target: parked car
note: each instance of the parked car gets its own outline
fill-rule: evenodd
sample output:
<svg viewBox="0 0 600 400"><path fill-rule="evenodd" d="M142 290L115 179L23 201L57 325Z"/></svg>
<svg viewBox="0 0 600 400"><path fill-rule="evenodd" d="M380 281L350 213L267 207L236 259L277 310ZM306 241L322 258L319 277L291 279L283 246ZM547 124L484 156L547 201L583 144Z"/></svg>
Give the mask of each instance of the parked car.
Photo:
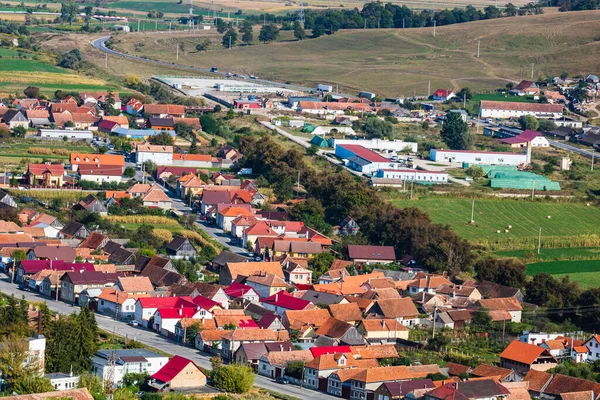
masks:
<svg viewBox="0 0 600 400"><path fill-rule="evenodd" d="M139 326L139 323L135 320L133 320L129 322L128 325L135 327Z"/></svg>
<svg viewBox="0 0 600 400"><path fill-rule="evenodd" d="M277 383L282 384L288 384L289 382L289 380L285 377L278 377L276 380Z"/></svg>

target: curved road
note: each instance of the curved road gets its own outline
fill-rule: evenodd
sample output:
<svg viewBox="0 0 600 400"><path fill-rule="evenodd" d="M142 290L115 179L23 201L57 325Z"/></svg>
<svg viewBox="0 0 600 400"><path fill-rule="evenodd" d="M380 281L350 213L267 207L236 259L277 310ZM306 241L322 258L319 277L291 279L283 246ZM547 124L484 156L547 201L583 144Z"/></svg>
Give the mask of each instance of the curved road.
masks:
<svg viewBox="0 0 600 400"><path fill-rule="evenodd" d="M196 72L209 73L217 75L226 76L227 72L212 72L208 69L201 68L151 59L136 56L119 52L111 49L106 46L106 42L112 37L109 36L96 39L91 42L91 45L102 52L115 56L162 66L169 67L177 67L177 68ZM314 92L315 89L306 87L261 79L252 79L250 82L277 87L285 89L307 92ZM339 95L348 96L347 94L339 93Z"/></svg>

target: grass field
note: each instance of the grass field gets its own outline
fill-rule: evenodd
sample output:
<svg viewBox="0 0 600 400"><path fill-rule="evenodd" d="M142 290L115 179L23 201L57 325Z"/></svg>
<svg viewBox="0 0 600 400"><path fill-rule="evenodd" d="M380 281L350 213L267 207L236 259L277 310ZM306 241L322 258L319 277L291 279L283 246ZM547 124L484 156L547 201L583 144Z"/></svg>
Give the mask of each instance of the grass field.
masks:
<svg viewBox="0 0 600 400"><path fill-rule="evenodd" d="M194 35L119 35L117 47L130 53L172 62L177 43L184 43L187 49L194 49L196 44L206 37L211 38L215 43L210 51L202 53L191 51L179 55L179 63L203 67L213 66L240 73L312 86L317 83L339 84L342 91L368 90L387 96L426 95L429 80L432 89L468 86L477 91L504 87L507 81L518 81L520 77L520 65L528 66L535 62L535 77L558 74L568 70L572 76L600 70L600 58L595 56L600 48L600 11L557 13L482 21L438 27L434 38L432 28L341 31L329 36L297 42L293 41L237 47L231 50L220 47L220 36L213 32ZM481 56L476 57L478 39L481 44Z"/></svg>
<svg viewBox="0 0 600 400"><path fill-rule="evenodd" d="M506 249L536 249L539 229L542 228L542 246L549 247L599 246L600 242L598 238L599 228L597 222L600 217L600 209L596 207L588 207L584 204L574 203L530 202L525 200L493 199L479 199L475 201L474 225L468 223L471 218L471 200L441 197L432 197L416 200L393 200L394 204L401 207L419 207L428 213L434 222L450 225L460 236L472 241L496 247L506 247ZM576 238L581 238L585 244L576 245ZM504 232L510 224L509 234ZM583 235L594 235L587 238Z"/></svg>
<svg viewBox="0 0 600 400"><path fill-rule="evenodd" d="M600 247L584 247L580 248L576 247L577 248L558 248L554 249L550 248L541 249L540 254L537 254L537 251L522 250L508 251L499 251L495 253L499 256L508 257L514 257L523 259L527 259L543 261L583 260L600 260Z"/></svg>
<svg viewBox="0 0 600 400"><path fill-rule="evenodd" d="M590 260L588 261L565 261L543 262L531 264L527 265L526 274L531 275L543 272L549 273L558 279L560 279L568 274L572 281L576 281L584 289L594 288L600 286L600 260Z"/></svg>

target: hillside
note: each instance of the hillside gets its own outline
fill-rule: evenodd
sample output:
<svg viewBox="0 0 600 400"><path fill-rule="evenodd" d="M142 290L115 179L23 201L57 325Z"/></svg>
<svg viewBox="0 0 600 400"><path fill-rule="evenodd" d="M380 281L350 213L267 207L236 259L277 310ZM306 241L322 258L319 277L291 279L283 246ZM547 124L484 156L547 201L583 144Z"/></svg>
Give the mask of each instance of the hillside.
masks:
<svg viewBox="0 0 600 400"><path fill-rule="evenodd" d="M215 32L196 35L183 34L173 35L119 35L117 48L131 53L174 62L176 43L185 43L186 53L180 54L179 63L207 67L216 66L222 69L278 80L312 85L317 82L340 84L340 90L369 90L389 96L426 94L429 80L433 88L469 86L475 89L491 89L505 85L507 81L519 81L521 64L524 78L530 75L531 63L535 63L535 77L568 71L571 75L592 73L600 71L600 59L596 56L600 48L600 10L587 12L551 13L534 16L506 18L438 27L434 38L432 28L341 31L329 36L297 42L292 41L236 47L231 50L220 48L220 36ZM209 52L198 53L193 48L208 35L216 43ZM480 58L476 58L477 40L481 41ZM254 28L257 37L259 27Z"/></svg>

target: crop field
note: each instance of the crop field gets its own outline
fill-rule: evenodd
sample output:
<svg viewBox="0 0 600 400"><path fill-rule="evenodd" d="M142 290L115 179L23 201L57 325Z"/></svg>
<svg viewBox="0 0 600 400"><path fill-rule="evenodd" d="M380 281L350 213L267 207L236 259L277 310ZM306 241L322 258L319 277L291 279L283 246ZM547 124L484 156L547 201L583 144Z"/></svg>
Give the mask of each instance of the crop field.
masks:
<svg viewBox="0 0 600 400"><path fill-rule="evenodd" d="M527 265L526 274L531 275L543 272L549 273L558 279L560 279L568 274L572 281L578 282L582 289L587 289L600 287L600 260L590 260L586 261L565 261L541 262Z"/></svg>
<svg viewBox="0 0 600 400"><path fill-rule="evenodd" d="M49 63L31 59L16 58L18 54L15 50L7 49L0 49L0 55L3 59L0 63L0 95L3 96L17 92L22 92L23 89L30 85L39 87L43 94L51 94L58 89L79 91L86 90L104 90L118 87L108 84L100 79L78 74L72 71L57 67ZM31 56L29 53L25 56Z"/></svg>
<svg viewBox="0 0 600 400"><path fill-rule="evenodd" d="M432 89L468 86L477 91L504 87L508 81L519 81L522 64L525 70L535 63L534 77L558 74L567 70L572 75L589 73L600 69L600 58L595 56L600 48L600 11L552 13L540 15L497 19L438 27L434 38L432 28L394 29L343 31L316 39L238 46L230 50L222 48L219 35L212 32L194 34L160 35L119 35L116 48L132 54L172 62L177 43L184 43L187 51L179 54L179 63L209 68L213 66L239 73L311 86L317 83L339 84L341 91L369 90L387 96L400 96L425 95L430 81ZM208 52L195 52L195 46L205 38L212 39L214 44ZM476 57L478 39L481 44L480 58ZM255 27L255 37L258 33L259 27Z"/></svg>
<svg viewBox="0 0 600 400"><path fill-rule="evenodd" d="M471 199L431 197L415 200L393 200L392 203L400 207L417 207L427 212L434 222L450 225L458 234L468 240L490 246L499 250L536 249L539 230L542 227L542 246L547 248L560 247L579 247L596 246L600 244L599 228L597 222L600 217L600 209L596 207L588 207L584 204L574 203L530 202L525 200L493 199L475 199L474 218L475 224L469 224L472 203Z"/></svg>

